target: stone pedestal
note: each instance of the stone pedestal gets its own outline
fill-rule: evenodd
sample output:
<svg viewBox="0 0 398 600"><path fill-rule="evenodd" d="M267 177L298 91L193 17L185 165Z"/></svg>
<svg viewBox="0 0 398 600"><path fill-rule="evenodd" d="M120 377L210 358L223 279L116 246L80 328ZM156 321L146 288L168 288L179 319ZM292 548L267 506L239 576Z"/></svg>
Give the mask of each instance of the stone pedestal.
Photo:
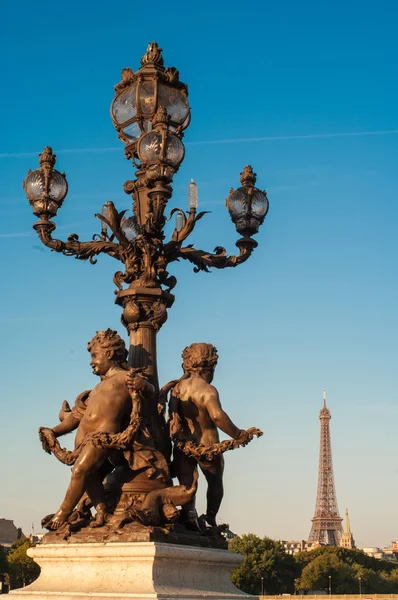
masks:
<svg viewBox="0 0 398 600"><path fill-rule="evenodd" d="M32 585L10 592L10 600L99 600L133 599L142 600L167 599L174 600L199 600L205 597L210 599L237 600L251 597L238 590L231 582L230 571L241 564L243 556L226 550L211 549L154 542L139 542L135 543L112 543L50 544L37 546L27 551L41 567L41 575Z"/></svg>

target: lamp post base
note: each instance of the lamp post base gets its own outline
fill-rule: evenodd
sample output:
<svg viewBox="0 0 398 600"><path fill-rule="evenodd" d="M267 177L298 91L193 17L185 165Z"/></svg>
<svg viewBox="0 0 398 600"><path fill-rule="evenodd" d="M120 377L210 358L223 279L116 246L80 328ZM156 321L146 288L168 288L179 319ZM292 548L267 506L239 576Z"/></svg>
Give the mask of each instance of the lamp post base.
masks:
<svg viewBox="0 0 398 600"><path fill-rule="evenodd" d="M251 597L236 588L230 578L230 571L241 564L243 556L226 550L211 549L152 542L116 543L56 544L40 545L30 549L29 553L41 567L41 573L38 579L28 587L10 592L12 600L111 600L120 599L151 600L159 599L176 600L200 600L206 597L210 600L240 600Z"/></svg>

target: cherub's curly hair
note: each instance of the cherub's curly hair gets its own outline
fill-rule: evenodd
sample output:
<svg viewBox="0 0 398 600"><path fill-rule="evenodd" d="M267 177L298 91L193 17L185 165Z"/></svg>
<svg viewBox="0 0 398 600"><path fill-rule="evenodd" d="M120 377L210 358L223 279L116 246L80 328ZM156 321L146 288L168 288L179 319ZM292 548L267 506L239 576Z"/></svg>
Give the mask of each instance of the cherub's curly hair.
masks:
<svg viewBox="0 0 398 600"><path fill-rule="evenodd" d="M128 368L126 361L128 353L124 340L120 337L116 331L108 328L106 331L97 331L96 334L88 344L87 348L89 352L95 345L99 345L102 349L108 350L112 352L112 359L124 368Z"/></svg>
<svg viewBox="0 0 398 600"><path fill-rule="evenodd" d="M183 363L183 367L186 372L201 372L214 369L217 363L218 359L217 349L212 344L202 343L194 343L184 349L182 353Z"/></svg>

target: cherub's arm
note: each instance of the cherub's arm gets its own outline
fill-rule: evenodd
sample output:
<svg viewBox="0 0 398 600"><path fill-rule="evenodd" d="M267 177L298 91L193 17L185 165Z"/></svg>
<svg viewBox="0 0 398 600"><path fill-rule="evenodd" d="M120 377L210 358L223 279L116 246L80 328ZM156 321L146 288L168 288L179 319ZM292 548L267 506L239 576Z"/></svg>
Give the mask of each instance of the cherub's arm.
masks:
<svg viewBox="0 0 398 600"><path fill-rule="evenodd" d="M131 395L136 392L142 394L142 396L149 398L153 398L155 394L155 388L141 373L132 371L126 375L126 385ZM138 369L135 370L138 371Z"/></svg>
<svg viewBox="0 0 398 600"><path fill-rule="evenodd" d="M51 453L51 448L54 447L56 438L68 433L69 433L77 428L79 424L81 419L75 416L73 412L70 412L64 419L61 423L53 428L41 427L39 429L39 437L43 448L47 453Z"/></svg>
<svg viewBox="0 0 398 600"><path fill-rule="evenodd" d="M92 390L86 390L77 396L75 403L72 409L68 411L69 405L64 402L60 416L62 419L60 424L51 429L57 438L73 431L77 428L85 413L87 400L91 391Z"/></svg>
<svg viewBox="0 0 398 600"><path fill-rule="evenodd" d="M52 428L53 434L57 437L64 435L73 431L77 428L80 422L81 418L76 417L74 412L70 412L61 423Z"/></svg>
<svg viewBox="0 0 398 600"><path fill-rule="evenodd" d="M71 410L68 403L64 401L59 415L61 422L53 428L39 427L39 436L43 446L44 450L48 452L55 439L56 438L71 432L77 428L84 414L86 407L86 401L90 393L90 390L86 390L77 396L74 407Z"/></svg>
<svg viewBox="0 0 398 600"><path fill-rule="evenodd" d="M182 378L174 380L173 380L164 385L161 389L159 393L158 400L158 410L159 414L163 415L165 412L167 402L167 398L169 393L176 385ZM183 378L185 377L184 375Z"/></svg>
<svg viewBox="0 0 398 600"><path fill-rule="evenodd" d="M69 433L77 428L79 424L81 419L76 417L72 411L64 419L61 423L53 428L39 427L39 438L42 444L43 449L48 453L51 453L51 449L56 445L56 438L68 433Z"/></svg>
<svg viewBox="0 0 398 600"><path fill-rule="evenodd" d="M213 386L211 390L207 393L204 404L213 423L225 433L234 439L237 439L240 435L242 430L239 429L231 420L225 411L222 409L217 390Z"/></svg>

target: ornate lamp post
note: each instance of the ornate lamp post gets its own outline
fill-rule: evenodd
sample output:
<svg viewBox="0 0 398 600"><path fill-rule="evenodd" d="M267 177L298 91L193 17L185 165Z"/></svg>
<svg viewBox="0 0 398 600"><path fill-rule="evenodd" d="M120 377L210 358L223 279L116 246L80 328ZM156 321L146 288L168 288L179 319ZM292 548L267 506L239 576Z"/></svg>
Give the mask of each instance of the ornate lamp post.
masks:
<svg viewBox="0 0 398 600"><path fill-rule="evenodd" d="M133 197L133 216L126 220L123 212L119 213L112 202L107 202L97 216L101 222L101 234L96 234L92 241L80 241L78 234L71 234L65 242L52 236L57 225L52 221L66 196L68 187L65 176L54 169L56 158L50 147L46 147L40 157L40 168L28 174L23 186L38 220L34 226L42 242L53 250L94 264L98 255L104 253L117 259L124 267L115 273L116 301L123 309L122 321L130 336L130 349L129 362L136 367L146 366L153 385L158 389L156 357L156 334L167 318L167 310L173 303L174 297L171 291L178 281L167 270L170 263L182 259L192 262L195 272L218 268L235 267L248 259L257 243L252 237L256 233L268 210L267 194L255 187L256 177L251 167L246 166L241 174L241 187L228 195L227 208L240 236L236 244L239 250L237 255L229 256L224 248L218 247L211 253L183 244L205 212L197 212L197 185L192 181L189 187L189 212L177 208L176 226L170 240L165 240L164 230L166 205L172 194L171 182L184 157L183 135L190 121L187 86L179 80L179 72L174 68L165 68L160 48L153 42L148 47L137 72L127 69L122 70L122 81L115 86L116 94L111 106L111 116L120 139L125 145L125 156L136 166L135 179L124 182L124 191ZM156 412L156 401L147 410L151 413Z"/></svg>
<svg viewBox="0 0 398 600"><path fill-rule="evenodd" d="M90 241L80 241L78 234L70 234L65 241L53 237L56 226L53 220L67 195L68 187L65 175L55 170L56 157L49 146L40 154L40 167L27 175L23 186L38 221L33 225L41 241L54 251L95 263L99 254L111 255L122 265L114 276L116 303L123 307L122 322L130 335L129 369L124 341L111 329L97 332L88 345L93 371L101 380L94 388L78 395L72 407L64 400L57 425L38 429L43 449L72 468L69 486L57 511L43 518L42 526L49 530L45 544L30 551L43 570L34 586L16 594L14 600L26 600L26 593L44 597L48 592L75 597L79 595L139 598L167 596L171 598L238 598L240 593L229 581L229 572L242 562L238 554L216 550L226 548L225 525L218 525L216 519L223 496L223 452L244 446L263 433L257 428L239 429L221 407L216 388L210 384L218 361L217 349L209 343L194 343L182 350L183 374L159 389L156 356L156 337L174 300L172 291L178 280L168 272L170 263L182 259L192 262L195 272L234 267L246 261L257 244L253 239L269 208L266 193L255 188L256 176L248 165L241 172L241 187L231 191L225 203L238 233L237 254L229 256L223 247L215 247L213 254L184 243L205 212L198 212L197 185L190 180L187 211L174 207L175 227L169 240L165 238L166 206L172 194L171 182L184 158L183 134L191 119L186 85L180 82L177 69L164 67L160 47L151 42L137 72L124 68L111 108L112 120L125 147L125 156L136 166L135 179L124 182L124 191L133 198L132 217L125 218L126 211L118 212L112 202L106 202L97 216L102 226ZM206 513L198 517L195 505L199 466L207 479ZM75 446L72 451L61 447L58 438L76 430ZM219 442L218 427L230 437ZM168 426L163 416L168 407Z"/></svg>

